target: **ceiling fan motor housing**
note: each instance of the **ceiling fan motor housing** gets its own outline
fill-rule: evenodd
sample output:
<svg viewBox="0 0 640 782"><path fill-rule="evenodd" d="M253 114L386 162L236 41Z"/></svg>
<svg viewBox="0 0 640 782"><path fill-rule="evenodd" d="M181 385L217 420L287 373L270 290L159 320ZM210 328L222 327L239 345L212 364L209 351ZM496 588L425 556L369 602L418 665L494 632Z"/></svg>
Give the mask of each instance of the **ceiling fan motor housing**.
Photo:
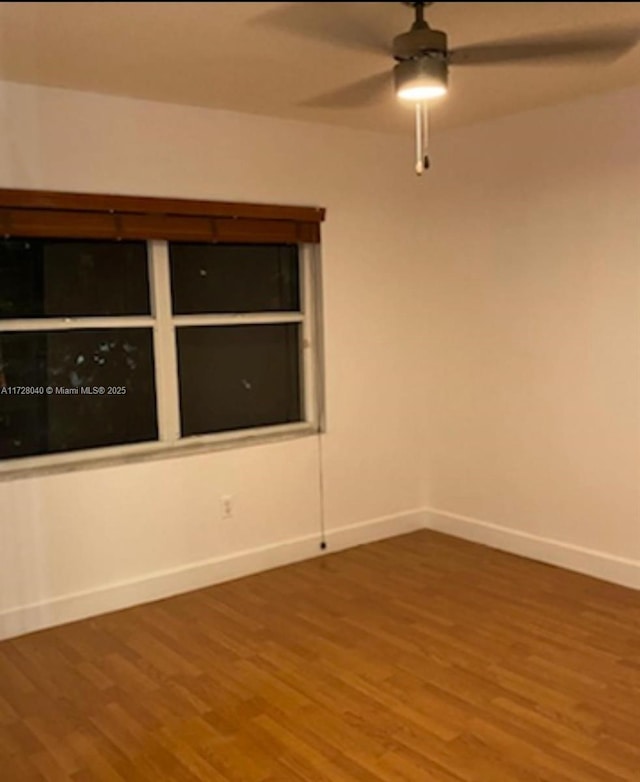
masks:
<svg viewBox="0 0 640 782"><path fill-rule="evenodd" d="M393 40L392 49L394 58L399 61L411 59L425 55L440 56L446 60L447 48L447 35L443 32L426 27L419 29L413 29L397 36Z"/></svg>
<svg viewBox="0 0 640 782"><path fill-rule="evenodd" d="M398 62L394 68L394 81L396 94L402 97L402 91L413 88L436 88L441 91L435 94L442 94L446 89L448 82L448 69L446 59L424 55L413 59Z"/></svg>
<svg viewBox="0 0 640 782"><path fill-rule="evenodd" d="M430 29L425 23L424 27L414 27L408 32L397 36L393 41L393 56L398 61L394 69L394 78L396 94L400 95L402 90L416 86L429 86L446 88L448 82L447 37L444 32Z"/></svg>

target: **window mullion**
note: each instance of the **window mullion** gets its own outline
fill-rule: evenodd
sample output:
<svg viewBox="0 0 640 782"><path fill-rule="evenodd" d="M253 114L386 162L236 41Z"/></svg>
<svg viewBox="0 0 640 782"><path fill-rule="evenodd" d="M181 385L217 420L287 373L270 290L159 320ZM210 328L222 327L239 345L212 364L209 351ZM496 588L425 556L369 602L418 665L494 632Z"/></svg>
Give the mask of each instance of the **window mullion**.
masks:
<svg viewBox="0 0 640 782"><path fill-rule="evenodd" d="M88 329L131 328L147 328L153 325L153 318L146 316L118 316L92 317L37 318L27 319L1 320L0 325L1 332L25 332L58 331Z"/></svg>
<svg viewBox="0 0 640 782"><path fill-rule="evenodd" d="M314 278L313 259L311 249L308 245L302 245L300 255L300 278L303 319L301 326L302 371L301 381L305 412L305 420L314 425L318 426L318 405L316 367L315 362L316 343L315 325Z"/></svg>
<svg viewBox="0 0 640 782"><path fill-rule="evenodd" d="M175 326L218 326L241 325L267 325L273 323L293 323L302 322L303 314L299 312L284 312L260 313L214 314L180 315L174 317Z"/></svg>
<svg viewBox="0 0 640 782"><path fill-rule="evenodd" d="M171 289L168 244L164 241L155 240L149 242L150 256L149 264L150 272L152 310L155 316L154 341L156 391L159 437L161 441L172 442L180 439L179 395L175 331L172 318Z"/></svg>

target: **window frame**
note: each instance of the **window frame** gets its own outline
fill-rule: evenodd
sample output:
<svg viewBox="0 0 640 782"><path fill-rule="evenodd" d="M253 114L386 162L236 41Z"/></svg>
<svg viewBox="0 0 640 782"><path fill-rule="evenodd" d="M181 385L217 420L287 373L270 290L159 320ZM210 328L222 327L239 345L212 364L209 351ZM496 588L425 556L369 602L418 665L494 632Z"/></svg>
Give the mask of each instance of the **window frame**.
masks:
<svg viewBox="0 0 640 782"><path fill-rule="evenodd" d="M324 395L320 252L320 243L298 242L300 311L224 314L174 315L172 310L169 239L146 238L150 305L150 315L126 316L27 318L0 321L0 331L76 330L86 328L152 328L158 439L142 443L124 444L0 460L0 480L12 477L52 473L219 450L315 434L324 427L323 405ZM301 332L300 378L303 421L182 437L180 433L180 406L176 330L180 326L265 324L300 322Z"/></svg>

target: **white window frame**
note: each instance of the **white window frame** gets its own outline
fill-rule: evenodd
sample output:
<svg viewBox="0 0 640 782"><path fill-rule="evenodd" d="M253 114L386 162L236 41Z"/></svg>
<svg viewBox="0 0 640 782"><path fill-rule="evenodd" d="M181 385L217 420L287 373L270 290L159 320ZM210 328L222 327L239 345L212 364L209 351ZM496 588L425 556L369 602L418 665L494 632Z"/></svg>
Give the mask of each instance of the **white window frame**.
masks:
<svg viewBox="0 0 640 782"><path fill-rule="evenodd" d="M0 460L0 480L34 474L63 472L91 467L198 453L314 434L321 430L324 424L323 402L324 398L323 349L322 338L320 248L318 244L299 244L299 280L301 305L299 311L229 314L173 315L172 308L169 251L170 241L149 239L147 246L151 314L142 316L79 317L2 320L0 324L0 332L16 332L97 328L151 328L153 333L156 408L158 429L158 440L141 443L127 444ZM181 436L176 330L180 326L267 324L270 323L301 323L301 372L303 420L299 422L200 435Z"/></svg>

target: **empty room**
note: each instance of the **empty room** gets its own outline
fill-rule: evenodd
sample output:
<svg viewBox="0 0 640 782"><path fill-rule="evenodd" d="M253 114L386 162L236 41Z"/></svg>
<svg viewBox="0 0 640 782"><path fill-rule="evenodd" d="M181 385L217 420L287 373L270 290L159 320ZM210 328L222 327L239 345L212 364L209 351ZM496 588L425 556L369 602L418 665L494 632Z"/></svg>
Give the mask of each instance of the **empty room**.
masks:
<svg viewBox="0 0 640 782"><path fill-rule="evenodd" d="M0 2L0 781L15 782L636 782L640 781L640 3L87 3Z"/></svg>

